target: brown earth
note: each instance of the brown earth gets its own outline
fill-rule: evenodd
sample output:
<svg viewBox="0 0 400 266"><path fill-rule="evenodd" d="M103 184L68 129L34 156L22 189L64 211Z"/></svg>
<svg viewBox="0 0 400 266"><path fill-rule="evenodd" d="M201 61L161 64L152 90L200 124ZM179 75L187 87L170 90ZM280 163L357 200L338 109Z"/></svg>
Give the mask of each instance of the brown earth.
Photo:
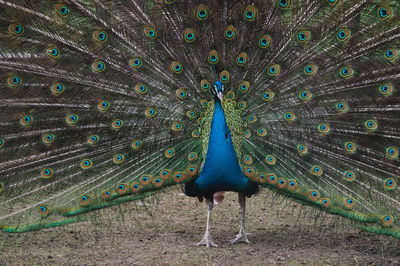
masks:
<svg viewBox="0 0 400 266"><path fill-rule="evenodd" d="M130 203L97 212L86 222L24 234L8 234L0 233L0 265L170 265L274 265L278 264L297 265L400 265L400 241L394 238L366 233L350 227L347 221L326 215L279 198L275 200L269 192L264 191L248 201L247 216L247 230L250 234L251 245L241 244L229 245L228 241L238 233L240 213L236 194L230 193L222 204L214 208L212 219L212 234L214 241L220 244L219 248L192 247L192 244L199 241L204 233L206 213L205 204L176 192L170 192L159 196L156 201L145 203Z"/></svg>

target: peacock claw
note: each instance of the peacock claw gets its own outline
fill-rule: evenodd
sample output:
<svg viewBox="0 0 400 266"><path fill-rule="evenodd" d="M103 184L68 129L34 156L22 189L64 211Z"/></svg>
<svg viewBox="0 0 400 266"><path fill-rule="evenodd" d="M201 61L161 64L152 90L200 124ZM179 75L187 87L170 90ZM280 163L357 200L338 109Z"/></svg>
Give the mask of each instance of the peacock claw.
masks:
<svg viewBox="0 0 400 266"><path fill-rule="evenodd" d="M204 245L208 248L213 247L218 247L218 245L213 242L211 236L211 234L207 234L209 235L205 235L203 239L199 242L193 245L195 246L199 246Z"/></svg>
<svg viewBox="0 0 400 266"><path fill-rule="evenodd" d="M250 233L238 233L240 234L236 235L236 238L229 241L231 243L229 244L234 244L242 242L244 242L248 244L250 244L250 242L247 237Z"/></svg>

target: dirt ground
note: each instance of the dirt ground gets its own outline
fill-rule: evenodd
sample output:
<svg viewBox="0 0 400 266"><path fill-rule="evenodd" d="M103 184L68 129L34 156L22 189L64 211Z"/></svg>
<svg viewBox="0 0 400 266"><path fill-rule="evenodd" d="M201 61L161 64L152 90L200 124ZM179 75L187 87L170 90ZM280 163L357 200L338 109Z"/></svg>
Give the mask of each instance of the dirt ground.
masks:
<svg viewBox="0 0 400 266"><path fill-rule="evenodd" d="M0 265L189 265L274 265L278 264L295 265L400 265L400 240L389 237L370 234L349 227L347 221L316 212L285 200L273 198L269 192L265 191L247 201L247 232L252 233L249 237L251 245L243 244L231 245L227 242L238 233L240 212L236 193L229 193L223 203L215 207L212 216L212 235L215 242L219 244L218 248L193 247L192 244L200 241L204 232L206 215L205 204L176 192L171 192L158 196L157 201L144 203L130 203L97 212L86 222L24 234L8 234L0 233Z"/></svg>

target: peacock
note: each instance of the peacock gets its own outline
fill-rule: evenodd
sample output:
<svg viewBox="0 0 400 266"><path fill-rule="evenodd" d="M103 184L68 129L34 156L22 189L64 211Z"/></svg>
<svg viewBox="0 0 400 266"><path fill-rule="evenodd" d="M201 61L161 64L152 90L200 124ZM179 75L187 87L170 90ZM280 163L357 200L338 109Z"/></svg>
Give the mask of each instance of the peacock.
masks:
<svg viewBox="0 0 400 266"><path fill-rule="evenodd" d="M204 237L195 245L215 246L210 231L210 218L214 204L222 201L225 191L237 192L241 210L240 231L230 243L249 242L245 228L246 199L265 189L318 210L347 218L359 229L400 238L400 195L399 191L400 105L400 2L393 0L247 0L243 1L213 0L0 0L0 230L6 233L21 233L83 221L90 212L131 201L142 200L172 188L206 202L207 222Z"/></svg>

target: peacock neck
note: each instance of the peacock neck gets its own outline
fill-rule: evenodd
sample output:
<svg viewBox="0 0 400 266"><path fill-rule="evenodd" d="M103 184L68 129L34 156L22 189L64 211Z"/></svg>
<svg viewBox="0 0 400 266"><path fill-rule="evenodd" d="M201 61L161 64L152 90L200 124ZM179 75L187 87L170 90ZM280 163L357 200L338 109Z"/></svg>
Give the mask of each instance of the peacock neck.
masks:
<svg viewBox="0 0 400 266"><path fill-rule="evenodd" d="M204 165L201 170L200 175L194 182L192 186L188 185L185 192L190 196L203 196L209 199L216 191L232 191L241 192L248 195L254 193L254 187L250 187L248 179L244 177L242 170L238 164L238 160L232 141L230 131L228 127L223 109L221 103L218 99L215 99L215 104L209 139L208 145L208 149Z"/></svg>

